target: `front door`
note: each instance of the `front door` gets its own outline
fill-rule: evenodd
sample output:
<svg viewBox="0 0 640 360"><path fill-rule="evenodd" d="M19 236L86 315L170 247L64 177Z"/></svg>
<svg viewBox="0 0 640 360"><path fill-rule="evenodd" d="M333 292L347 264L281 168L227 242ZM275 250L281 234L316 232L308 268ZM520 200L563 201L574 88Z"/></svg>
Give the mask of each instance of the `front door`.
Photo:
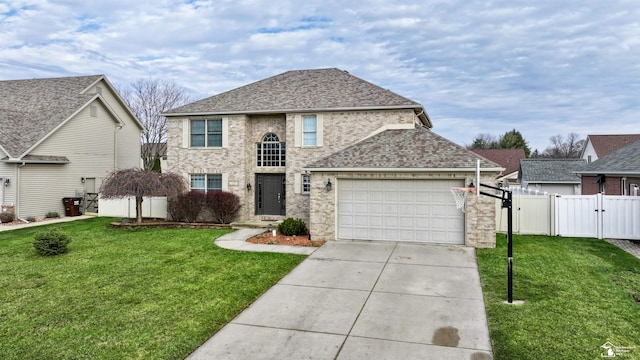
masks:
<svg viewBox="0 0 640 360"><path fill-rule="evenodd" d="M285 192L285 174L256 174L256 189L255 193L256 215L285 215L285 205L286 201Z"/></svg>

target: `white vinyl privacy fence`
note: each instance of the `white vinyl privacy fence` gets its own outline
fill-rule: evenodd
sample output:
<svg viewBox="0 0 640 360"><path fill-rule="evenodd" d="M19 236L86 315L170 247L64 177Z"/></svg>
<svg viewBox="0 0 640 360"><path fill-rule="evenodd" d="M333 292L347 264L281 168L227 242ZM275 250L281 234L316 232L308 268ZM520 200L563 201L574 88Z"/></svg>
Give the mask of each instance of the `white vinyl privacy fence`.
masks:
<svg viewBox="0 0 640 360"><path fill-rule="evenodd" d="M98 215L100 216L111 217L132 218L136 218L136 206L135 197L129 197L121 199L107 199L99 198ZM142 218L167 218L167 201L166 197L143 197L142 208Z"/></svg>
<svg viewBox="0 0 640 360"><path fill-rule="evenodd" d="M513 195L513 232L519 234L535 234L557 236L606 238L640 240L640 197L631 196L593 195ZM501 202L497 199L496 208L496 224L498 231L507 231L507 209L501 209Z"/></svg>

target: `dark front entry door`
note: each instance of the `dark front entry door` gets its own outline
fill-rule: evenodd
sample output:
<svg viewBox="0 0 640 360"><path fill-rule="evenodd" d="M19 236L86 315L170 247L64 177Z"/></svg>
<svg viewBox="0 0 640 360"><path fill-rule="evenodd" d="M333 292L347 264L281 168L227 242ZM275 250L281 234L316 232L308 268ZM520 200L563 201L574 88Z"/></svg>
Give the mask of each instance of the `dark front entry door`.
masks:
<svg viewBox="0 0 640 360"><path fill-rule="evenodd" d="M256 215L285 215L285 174L256 174L256 189L255 193Z"/></svg>

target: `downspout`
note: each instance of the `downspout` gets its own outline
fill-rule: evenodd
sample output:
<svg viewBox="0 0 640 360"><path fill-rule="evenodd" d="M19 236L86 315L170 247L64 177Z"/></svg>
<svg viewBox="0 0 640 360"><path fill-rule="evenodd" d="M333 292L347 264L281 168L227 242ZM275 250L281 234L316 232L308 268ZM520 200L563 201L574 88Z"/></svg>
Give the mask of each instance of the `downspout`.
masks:
<svg viewBox="0 0 640 360"><path fill-rule="evenodd" d="M20 211L19 213L20 203L20 168L24 167L27 163L23 161L20 165L16 166L16 178L15 185L16 183L15 198L15 215L18 219L19 217Z"/></svg>
<svg viewBox="0 0 640 360"><path fill-rule="evenodd" d="M117 170L118 146L118 131L122 129L123 125L120 123L115 127L114 132L114 155L113 164L114 162L113 171Z"/></svg>

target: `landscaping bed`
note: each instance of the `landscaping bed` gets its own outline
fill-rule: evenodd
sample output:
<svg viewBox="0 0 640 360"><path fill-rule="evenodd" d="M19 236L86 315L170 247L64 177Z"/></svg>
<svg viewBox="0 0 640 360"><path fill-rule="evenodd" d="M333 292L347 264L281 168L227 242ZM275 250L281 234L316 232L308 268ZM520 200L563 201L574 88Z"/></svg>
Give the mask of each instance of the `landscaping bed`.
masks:
<svg viewBox="0 0 640 360"><path fill-rule="evenodd" d="M308 235L300 235L290 236L284 235L277 231L274 237L272 231L266 231L251 238L247 239L248 242L259 244L284 245L301 246L319 247L323 245L326 241L316 240L310 240Z"/></svg>

